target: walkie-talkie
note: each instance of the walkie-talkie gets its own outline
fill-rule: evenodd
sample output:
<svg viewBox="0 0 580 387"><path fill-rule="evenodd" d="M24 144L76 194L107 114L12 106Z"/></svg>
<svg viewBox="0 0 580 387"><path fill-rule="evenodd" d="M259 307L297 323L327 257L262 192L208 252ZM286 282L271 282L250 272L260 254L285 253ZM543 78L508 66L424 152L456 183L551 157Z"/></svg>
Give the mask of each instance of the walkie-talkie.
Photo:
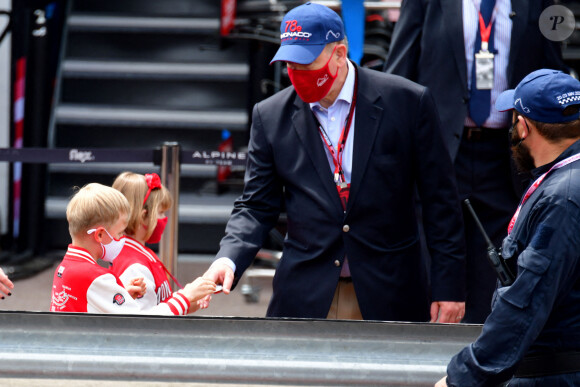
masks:
<svg viewBox="0 0 580 387"><path fill-rule="evenodd" d="M500 281L503 286L509 286L514 282L515 278L505 261L492 242L486 232L478 217L470 203L469 199L465 199L464 203L470 212L473 218L485 240L487 245L487 256L489 261L496 273Z"/></svg>

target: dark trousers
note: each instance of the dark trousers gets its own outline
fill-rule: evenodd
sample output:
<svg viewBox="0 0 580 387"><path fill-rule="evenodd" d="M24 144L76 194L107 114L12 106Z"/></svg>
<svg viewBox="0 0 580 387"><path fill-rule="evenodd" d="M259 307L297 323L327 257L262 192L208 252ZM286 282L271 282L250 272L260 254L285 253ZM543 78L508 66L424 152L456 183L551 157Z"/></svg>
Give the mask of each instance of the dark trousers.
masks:
<svg viewBox="0 0 580 387"><path fill-rule="evenodd" d="M461 201L468 198L493 243L499 248L507 233L507 226L517 207L519 199L514 190L508 135L507 129L500 129L486 136L470 137L464 134L455 162L455 169L459 193ZM466 311L463 323L483 323L491 311L491 302L497 279L496 274L487 260L487 245L471 215L462 203L467 253L466 304Z"/></svg>

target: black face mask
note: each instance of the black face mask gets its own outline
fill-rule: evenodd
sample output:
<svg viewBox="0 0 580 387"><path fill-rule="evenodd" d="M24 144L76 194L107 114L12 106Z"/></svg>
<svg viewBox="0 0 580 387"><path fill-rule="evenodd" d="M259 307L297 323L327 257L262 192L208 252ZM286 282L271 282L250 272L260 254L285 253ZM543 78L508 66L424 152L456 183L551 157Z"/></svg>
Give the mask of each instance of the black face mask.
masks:
<svg viewBox="0 0 580 387"><path fill-rule="evenodd" d="M520 138L517 130L515 130L515 125L516 127L518 120L512 126L509 131L510 135L511 146L512 156L514 160L515 164L517 168L520 172L527 173L536 167L535 166L534 161L529 149L526 144L522 143L525 139ZM528 128L529 133L529 128L526 121L526 125Z"/></svg>

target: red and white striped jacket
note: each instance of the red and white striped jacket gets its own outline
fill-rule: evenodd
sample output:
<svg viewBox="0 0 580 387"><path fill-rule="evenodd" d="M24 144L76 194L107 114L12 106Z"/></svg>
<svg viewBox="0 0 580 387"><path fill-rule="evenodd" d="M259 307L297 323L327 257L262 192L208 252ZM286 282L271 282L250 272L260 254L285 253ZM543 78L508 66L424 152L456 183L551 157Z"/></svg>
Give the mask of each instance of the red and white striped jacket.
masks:
<svg viewBox="0 0 580 387"><path fill-rule="evenodd" d="M165 267L154 252L133 238L125 236L125 244L119 255L115 259L110 269L123 283L127 283L131 279L143 277L147 290L144 296L136 300L142 309L148 309L168 300L172 295L172 291L167 276Z"/></svg>
<svg viewBox="0 0 580 387"><path fill-rule="evenodd" d="M107 269L100 266L86 249L69 245L66 255L55 271L52 290L51 311L58 312L78 312L101 313L134 314L183 315L188 314L190 305L189 300L183 295L175 292L167 301L148 309L142 309L139 305L130 295L123 286L122 281Z"/></svg>

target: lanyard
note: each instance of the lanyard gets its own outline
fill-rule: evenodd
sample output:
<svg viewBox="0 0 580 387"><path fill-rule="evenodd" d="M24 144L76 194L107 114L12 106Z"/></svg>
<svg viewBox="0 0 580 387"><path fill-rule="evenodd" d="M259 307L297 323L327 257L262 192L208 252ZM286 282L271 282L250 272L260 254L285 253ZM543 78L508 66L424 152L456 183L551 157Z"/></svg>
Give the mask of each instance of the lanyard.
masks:
<svg viewBox="0 0 580 387"><path fill-rule="evenodd" d="M355 76L355 80L352 100L348 115L345 121L345 125L342 130L337 146L336 151L323 127L319 124L319 132L324 142L330 153L335 167L334 174L334 182L338 185L344 181L344 173L342 167L342 159L346 142L350 129L353 117L357 99L358 77L356 66L354 68Z"/></svg>
<svg viewBox="0 0 580 387"><path fill-rule="evenodd" d="M489 41L491 33L491 29L496 17L497 9L498 6L496 1L488 26L486 26L482 15L480 11L475 4L475 0L473 2L478 14L480 35L482 44L482 48L483 52L488 50Z"/></svg>
<svg viewBox="0 0 580 387"><path fill-rule="evenodd" d="M161 265L166 273L172 279L175 284L179 289L183 289L183 287L179 282L166 267L160 259L158 259L158 261Z"/></svg>
<svg viewBox="0 0 580 387"><path fill-rule="evenodd" d="M493 24L493 18L491 19L489 24L486 27L482 16L480 12L479 15L479 21L480 31L482 46L483 48L483 43L486 43L486 47L487 47L489 40L491 32L491 28Z"/></svg>
<svg viewBox="0 0 580 387"><path fill-rule="evenodd" d="M559 162L553 166L546 172L537 179L534 182L528 189L523 197L521 202L518 207L510 222L508 226L508 235L510 234L520 213L521 209L524 204L535 191L543 181L549 173L560 168L576 161L580 159L580 152L563 160Z"/></svg>

